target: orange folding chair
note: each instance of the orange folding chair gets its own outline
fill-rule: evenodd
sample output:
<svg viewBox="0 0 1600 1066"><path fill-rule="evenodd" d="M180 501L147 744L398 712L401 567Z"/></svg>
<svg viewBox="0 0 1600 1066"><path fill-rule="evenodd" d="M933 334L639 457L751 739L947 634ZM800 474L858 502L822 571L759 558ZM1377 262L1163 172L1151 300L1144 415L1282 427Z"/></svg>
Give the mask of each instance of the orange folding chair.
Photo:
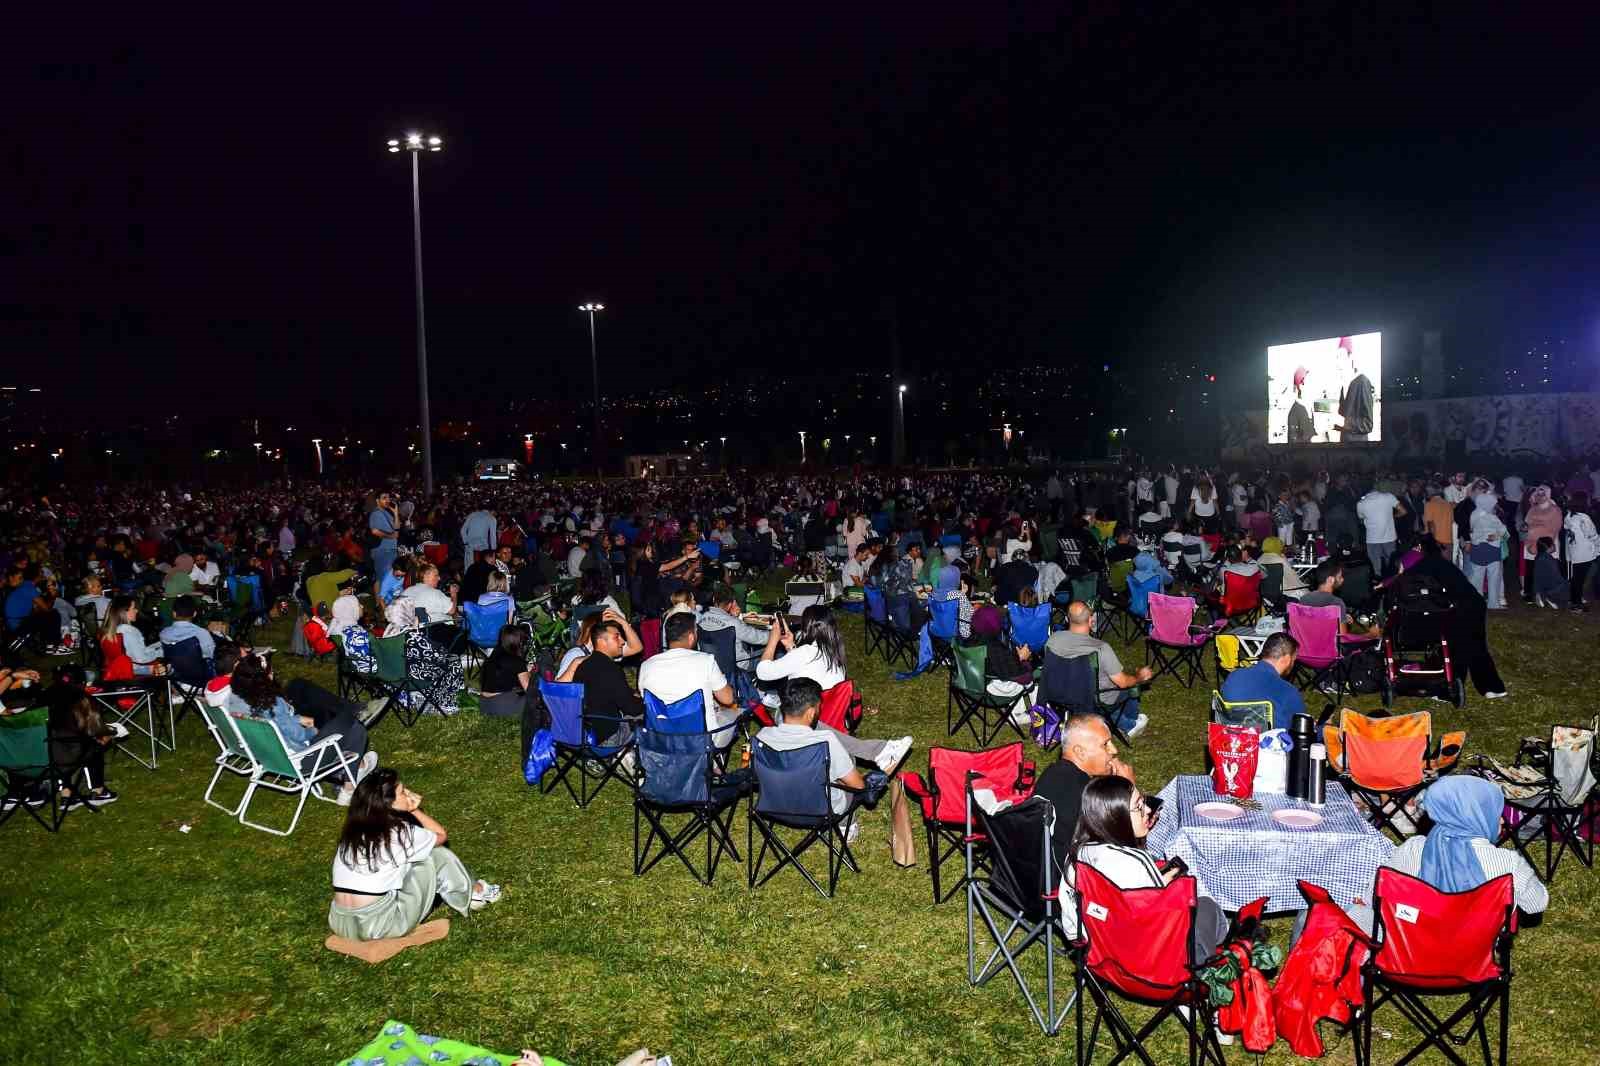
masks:
<svg viewBox="0 0 1600 1066"><path fill-rule="evenodd" d="M1323 733L1330 766L1348 793L1364 801L1372 825L1400 841L1410 834L1398 824L1409 803L1439 776L1456 768L1465 742L1465 731L1450 731L1433 743L1431 713L1425 710L1395 716L1365 715L1346 707L1340 713L1340 725L1323 724Z"/></svg>

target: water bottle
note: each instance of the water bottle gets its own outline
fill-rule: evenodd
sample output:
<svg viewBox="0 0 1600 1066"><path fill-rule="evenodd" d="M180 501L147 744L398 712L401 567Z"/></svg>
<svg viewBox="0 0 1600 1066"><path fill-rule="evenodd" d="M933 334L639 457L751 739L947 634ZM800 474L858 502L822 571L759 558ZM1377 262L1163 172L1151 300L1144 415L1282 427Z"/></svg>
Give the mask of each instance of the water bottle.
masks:
<svg viewBox="0 0 1600 1066"><path fill-rule="evenodd" d="M1304 800L1314 806L1321 806L1325 803L1326 789L1326 749L1324 744L1317 743L1310 746L1307 785Z"/></svg>
<svg viewBox="0 0 1600 1066"><path fill-rule="evenodd" d="M1289 796L1298 799L1306 798L1314 725L1311 716L1302 712L1293 716L1290 732L1294 743L1289 762L1287 787Z"/></svg>

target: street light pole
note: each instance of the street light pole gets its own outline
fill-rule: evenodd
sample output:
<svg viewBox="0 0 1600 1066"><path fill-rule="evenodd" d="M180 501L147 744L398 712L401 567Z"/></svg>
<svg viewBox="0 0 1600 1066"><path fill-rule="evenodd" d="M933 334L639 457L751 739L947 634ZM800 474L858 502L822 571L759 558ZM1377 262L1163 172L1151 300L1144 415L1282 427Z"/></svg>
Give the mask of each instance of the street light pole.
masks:
<svg viewBox="0 0 1600 1066"><path fill-rule="evenodd" d="M422 439L424 486L425 498L432 499L434 488L431 448L431 420L429 407L420 213L420 179L419 156L422 151L439 152L443 146L441 138L414 132L405 135L403 147L411 154L414 266L417 324L418 377ZM400 139L392 139L387 142L389 152L398 153L402 147Z"/></svg>
<svg viewBox="0 0 1600 1066"><path fill-rule="evenodd" d="M579 310L588 313L590 327L594 414L593 437L593 450L597 476L603 476L601 453L602 445L596 331L595 314L605 309L603 304L592 302L580 305Z"/></svg>

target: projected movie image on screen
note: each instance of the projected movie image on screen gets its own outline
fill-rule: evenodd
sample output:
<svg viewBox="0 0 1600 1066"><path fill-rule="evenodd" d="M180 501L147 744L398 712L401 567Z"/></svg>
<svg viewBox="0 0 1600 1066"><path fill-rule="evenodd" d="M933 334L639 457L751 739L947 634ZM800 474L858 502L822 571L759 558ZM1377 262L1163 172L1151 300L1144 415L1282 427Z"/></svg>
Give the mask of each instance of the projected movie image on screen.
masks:
<svg viewBox="0 0 1600 1066"><path fill-rule="evenodd" d="M1381 333L1375 332L1271 346L1267 349L1268 397L1267 443L1271 444L1324 444L1375 443L1381 441Z"/></svg>

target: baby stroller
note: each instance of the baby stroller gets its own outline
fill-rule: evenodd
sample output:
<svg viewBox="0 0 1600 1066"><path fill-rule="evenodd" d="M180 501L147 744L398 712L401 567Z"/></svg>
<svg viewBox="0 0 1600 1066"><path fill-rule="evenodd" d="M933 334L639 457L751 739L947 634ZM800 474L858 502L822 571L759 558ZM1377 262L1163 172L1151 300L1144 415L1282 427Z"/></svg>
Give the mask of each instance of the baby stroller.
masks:
<svg viewBox="0 0 1600 1066"><path fill-rule="evenodd" d="M1453 617L1453 606L1439 591L1423 587L1410 589L1398 597L1385 619L1381 640L1383 667L1381 690L1384 708L1391 707L1396 696L1438 696L1460 709L1465 703L1464 664L1457 664L1453 658L1449 638Z"/></svg>

